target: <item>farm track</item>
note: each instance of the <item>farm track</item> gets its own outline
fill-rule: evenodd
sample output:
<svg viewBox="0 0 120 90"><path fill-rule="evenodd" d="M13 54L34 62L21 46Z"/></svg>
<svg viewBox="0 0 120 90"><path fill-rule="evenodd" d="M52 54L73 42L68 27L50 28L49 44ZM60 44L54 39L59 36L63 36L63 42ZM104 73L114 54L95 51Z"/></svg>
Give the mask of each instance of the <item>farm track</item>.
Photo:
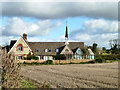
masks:
<svg viewBox="0 0 120 90"><path fill-rule="evenodd" d="M21 75L23 75L25 77L29 78L38 82L39 83L46 83L50 85L50 87L54 88L58 87L63 88L117 88L118 86L118 63L116 62L112 63L108 63L98 64L79 64L57 65L48 65L30 66L22 66L21 71Z"/></svg>

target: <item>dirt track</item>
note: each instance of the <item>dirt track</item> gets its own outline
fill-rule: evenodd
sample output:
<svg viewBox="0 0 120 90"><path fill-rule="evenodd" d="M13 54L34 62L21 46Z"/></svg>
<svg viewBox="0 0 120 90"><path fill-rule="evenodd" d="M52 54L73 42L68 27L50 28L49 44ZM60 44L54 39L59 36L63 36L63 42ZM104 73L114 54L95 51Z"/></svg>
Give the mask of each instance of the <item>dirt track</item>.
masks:
<svg viewBox="0 0 120 90"><path fill-rule="evenodd" d="M58 87L63 88L93 88L97 87L104 88L117 88L118 86L118 63L116 62L112 63L96 64L79 64L57 65L48 65L30 66L22 66L21 71L21 75L23 75L23 76L34 80L40 83L45 83L45 82L49 84L50 86L50 87L54 88Z"/></svg>

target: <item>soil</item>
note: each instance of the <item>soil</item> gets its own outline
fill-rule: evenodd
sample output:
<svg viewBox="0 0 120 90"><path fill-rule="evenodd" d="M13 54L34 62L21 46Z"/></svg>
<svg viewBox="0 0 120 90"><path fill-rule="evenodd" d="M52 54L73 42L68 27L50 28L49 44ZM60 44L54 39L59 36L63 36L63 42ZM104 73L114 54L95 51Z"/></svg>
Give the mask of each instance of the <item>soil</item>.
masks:
<svg viewBox="0 0 120 90"><path fill-rule="evenodd" d="M46 84L50 86L50 88L118 88L118 62L114 62L112 63L91 64L76 64L58 65L30 65L22 66L21 69L21 75L27 78L29 78L35 81L40 84Z"/></svg>

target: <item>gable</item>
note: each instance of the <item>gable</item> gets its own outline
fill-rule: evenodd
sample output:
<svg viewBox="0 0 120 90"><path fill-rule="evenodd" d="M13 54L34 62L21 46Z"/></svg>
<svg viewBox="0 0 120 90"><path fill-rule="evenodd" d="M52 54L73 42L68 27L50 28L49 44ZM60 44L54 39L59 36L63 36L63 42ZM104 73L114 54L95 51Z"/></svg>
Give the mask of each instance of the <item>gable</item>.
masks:
<svg viewBox="0 0 120 90"><path fill-rule="evenodd" d="M11 51L15 53L16 54L26 54L30 52L28 51L32 51L30 48L21 36L20 37L13 46L8 53L12 52ZM18 52L17 48L20 44L23 48L23 51L22 52Z"/></svg>
<svg viewBox="0 0 120 90"><path fill-rule="evenodd" d="M89 47L88 51L90 55L94 55L94 54L90 48Z"/></svg>
<svg viewBox="0 0 120 90"><path fill-rule="evenodd" d="M72 50L66 45L63 50L62 50L60 54L73 54Z"/></svg>
<svg viewBox="0 0 120 90"><path fill-rule="evenodd" d="M75 54L82 55L83 55L83 53L80 48L78 48L75 53Z"/></svg>

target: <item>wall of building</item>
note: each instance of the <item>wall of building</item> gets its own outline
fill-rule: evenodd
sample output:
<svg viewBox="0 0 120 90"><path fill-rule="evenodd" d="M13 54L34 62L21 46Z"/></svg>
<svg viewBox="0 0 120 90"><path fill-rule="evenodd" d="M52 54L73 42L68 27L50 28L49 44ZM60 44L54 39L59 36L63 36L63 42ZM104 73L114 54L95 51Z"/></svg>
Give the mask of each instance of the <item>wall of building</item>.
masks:
<svg viewBox="0 0 120 90"><path fill-rule="evenodd" d="M19 59L17 57L20 55L24 57L25 56L28 54L29 54L30 50L29 49L25 43L22 39L23 38L20 38L13 49L12 50L13 54L14 53L16 57L16 59ZM23 47L21 48L23 48L22 51L18 51L18 45L21 44L22 44Z"/></svg>

